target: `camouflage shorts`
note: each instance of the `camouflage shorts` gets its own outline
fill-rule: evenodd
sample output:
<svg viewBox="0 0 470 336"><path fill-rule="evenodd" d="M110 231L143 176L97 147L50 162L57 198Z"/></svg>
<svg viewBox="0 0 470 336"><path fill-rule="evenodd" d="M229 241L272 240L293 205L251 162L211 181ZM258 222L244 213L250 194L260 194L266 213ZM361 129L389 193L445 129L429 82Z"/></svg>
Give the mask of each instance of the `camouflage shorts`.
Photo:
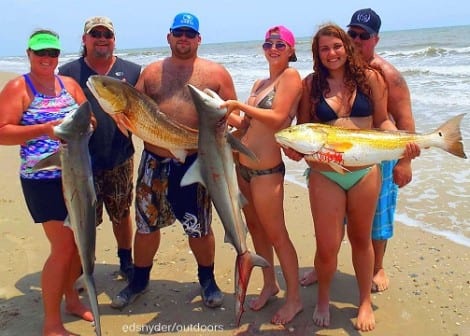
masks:
<svg viewBox="0 0 470 336"><path fill-rule="evenodd" d="M174 223L176 219L182 224L185 232L189 237L198 238L208 234L211 221L211 200L205 188L198 183L183 187L180 186L181 179L196 158L196 154L189 156L183 164L167 158L163 158L144 150L141 158L136 185L136 224L139 233L150 233Z"/></svg>
<svg viewBox="0 0 470 336"><path fill-rule="evenodd" d="M133 156L118 166L109 170L102 170L94 172L94 182L97 199L96 213L97 219L97 225L103 222L103 203L105 207L112 223L117 224L124 218L129 215L131 205L133 196Z"/></svg>

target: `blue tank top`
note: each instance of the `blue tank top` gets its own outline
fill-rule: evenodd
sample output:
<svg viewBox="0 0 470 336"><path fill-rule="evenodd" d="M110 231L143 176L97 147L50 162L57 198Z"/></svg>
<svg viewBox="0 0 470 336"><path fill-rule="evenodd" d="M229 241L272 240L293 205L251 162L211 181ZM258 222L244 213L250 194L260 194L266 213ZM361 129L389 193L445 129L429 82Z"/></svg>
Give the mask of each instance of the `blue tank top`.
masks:
<svg viewBox="0 0 470 336"><path fill-rule="evenodd" d="M26 73L23 77L34 96L33 100L29 106L23 114L20 125L30 125L43 124L50 121L61 120L68 114L78 108L78 105L73 97L67 91L60 77L56 76L59 82L61 89L60 93L56 96L49 96L38 93L29 77ZM30 179L52 179L61 177L61 171L59 168L50 170L33 172L32 167L41 159L55 152L59 149L60 141L52 139L45 135L30 140L20 146L20 156L21 160L20 171L21 178Z"/></svg>
<svg viewBox="0 0 470 336"><path fill-rule="evenodd" d="M361 92L357 90L356 92L356 96L353 103L349 117L364 117L371 116L373 112L373 107L369 99L366 95ZM326 101L323 95L321 95L320 100L316 107L316 115L321 122L328 122L335 119L339 119L336 113Z"/></svg>

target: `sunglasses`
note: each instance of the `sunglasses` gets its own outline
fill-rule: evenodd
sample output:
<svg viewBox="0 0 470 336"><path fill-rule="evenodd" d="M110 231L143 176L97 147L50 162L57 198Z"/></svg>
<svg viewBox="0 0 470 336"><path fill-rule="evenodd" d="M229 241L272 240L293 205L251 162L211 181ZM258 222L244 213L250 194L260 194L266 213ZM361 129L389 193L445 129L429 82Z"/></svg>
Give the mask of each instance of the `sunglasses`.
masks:
<svg viewBox="0 0 470 336"><path fill-rule="evenodd" d="M360 40L368 40L373 36L376 34L371 34L367 32L358 33L355 31L350 30L346 33L354 40L357 36L358 38L359 36Z"/></svg>
<svg viewBox="0 0 470 336"><path fill-rule="evenodd" d="M110 39L114 37L114 33L108 30L104 31L92 30L88 33L91 37L96 38L101 38Z"/></svg>
<svg viewBox="0 0 470 336"><path fill-rule="evenodd" d="M199 33L193 30L187 30L175 29L171 31L172 35L176 38L179 38L183 36L183 35L188 38L191 39L195 38Z"/></svg>
<svg viewBox="0 0 470 336"><path fill-rule="evenodd" d="M42 49L40 50L32 50L32 51L35 55L39 57L43 57L47 56L52 58L56 58L59 56L60 52L60 50L56 49Z"/></svg>
<svg viewBox="0 0 470 336"><path fill-rule="evenodd" d="M263 42L262 48L266 51L272 49L273 45L274 46L276 50L281 51L285 50L287 46L285 43L281 42L275 42L277 43L269 42L265 42L264 44Z"/></svg>

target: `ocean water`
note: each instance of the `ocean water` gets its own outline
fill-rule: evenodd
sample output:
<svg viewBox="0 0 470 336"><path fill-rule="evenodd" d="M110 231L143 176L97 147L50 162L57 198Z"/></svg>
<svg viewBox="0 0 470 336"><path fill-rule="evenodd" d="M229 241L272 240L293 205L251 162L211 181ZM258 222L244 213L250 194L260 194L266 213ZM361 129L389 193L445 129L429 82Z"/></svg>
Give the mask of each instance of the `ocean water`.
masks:
<svg viewBox="0 0 470 336"><path fill-rule="evenodd" d="M416 123L417 132L424 133L435 129L448 119L459 114L467 113L462 122L461 127L466 153L470 156L470 45L468 41L470 26L465 26L382 32L377 51L399 69L403 74L411 91L413 111ZM439 149L422 150L421 156L413 161L413 182L400 190L396 221L440 235L460 244L470 247L470 223L468 217L470 213L470 161L455 157ZM200 49L200 56L209 58L224 65L230 72L234 80L239 100L246 100L254 80L268 76L268 69L261 47L262 40L202 45ZM169 54L168 46L142 49L118 50L117 55L145 66L155 60L165 57ZM311 37L298 38L296 49L298 61L291 64L304 76L312 71ZM27 59L23 56L0 58L0 71L23 73L29 71ZM288 180L305 187L305 180L302 175L306 166L304 162L296 162L286 159ZM60 64L76 58L79 53L71 53L60 56Z"/></svg>

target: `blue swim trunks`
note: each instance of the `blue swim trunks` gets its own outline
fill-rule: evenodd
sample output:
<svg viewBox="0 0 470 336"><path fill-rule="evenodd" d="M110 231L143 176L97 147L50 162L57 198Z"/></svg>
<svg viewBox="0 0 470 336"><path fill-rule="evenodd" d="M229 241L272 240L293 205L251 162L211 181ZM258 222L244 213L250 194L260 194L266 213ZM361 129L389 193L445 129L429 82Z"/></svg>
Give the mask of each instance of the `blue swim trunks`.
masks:
<svg viewBox="0 0 470 336"><path fill-rule="evenodd" d="M393 160L391 161L385 161L381 163L382 181L382 185L372 226L372 240L387 240L393 236L393 228L394 216L396 208L398 193L398 187L393 180L393 170L398 160Z"/></svg>
<svg viewBox="0 0 470 336"><path fill-rule="evenodd" d="M136 184L136 200L135 205L137 229L139 233L150 233L175 223L176 218L182 224L185 232L189 237L198 238L205 236L209 233L212 216L212 206L208 191L198 182L181 188L180 183L185 173L196 159L197 153L187 157L184 163L180 163L172 159L160 157L150 152L144 150L141 157Z"/></svg>

